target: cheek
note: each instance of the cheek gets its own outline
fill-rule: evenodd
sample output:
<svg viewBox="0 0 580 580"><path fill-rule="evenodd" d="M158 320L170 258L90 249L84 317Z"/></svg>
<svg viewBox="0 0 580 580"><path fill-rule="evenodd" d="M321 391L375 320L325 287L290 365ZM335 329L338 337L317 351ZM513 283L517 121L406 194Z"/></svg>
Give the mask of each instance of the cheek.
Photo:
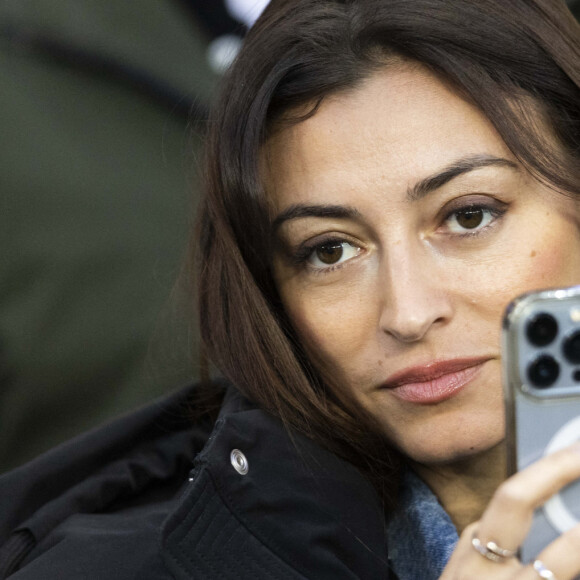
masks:
<svg viewBox="0 0 580 580"><path fill-rule="evenodd" d="M530 240L526 247L519 253L519 259L514 263L513 271L507 274L512 281L513 295L508 297L510 301L518 294L529 291L561 286L570 286L580 282L580 236L577 228L571 224L566 222L555 224L552 232L534 240Z"/></svg>
<svg viewBox="0 0 580 580"><path fill-rule="evenodd" d="M461 281L456 289L468 302L486 313L486 318L493 319L494 324L499 323L504 310L508 303L519 295L531 291L560 286L569 286L580 283L580 236L576 227L569 222L559 221L552 228L548 228L543 236L536 235L540 228L531 228L526 232L521 232L498 252L464 271L457 274L457 279Z"/></svg>
<svg viewBox="0 0 580 580"><path fill-rule="evenodd" d="M574 242L573 247L569 247L565 240L559 244L545 247L545 249L532 250L529 255L529 259L530 267L523 274L522 278L526 278L529 284L539 284L543 287L565 285L572 285L578 282L580 278L580 244Z"/></svg>
<svg viewBox="0 0 580 580"><path fill-rule="evenodd" d="M342 288L340 292L329 290L325 292L293 292L290 288L281 294L286 310L301 341L313 358L333 368L335 372L348 372L347 366L354 356L363 352L368 341L369 333L376 329L377 313L367 293L351 288Z"/></svg>

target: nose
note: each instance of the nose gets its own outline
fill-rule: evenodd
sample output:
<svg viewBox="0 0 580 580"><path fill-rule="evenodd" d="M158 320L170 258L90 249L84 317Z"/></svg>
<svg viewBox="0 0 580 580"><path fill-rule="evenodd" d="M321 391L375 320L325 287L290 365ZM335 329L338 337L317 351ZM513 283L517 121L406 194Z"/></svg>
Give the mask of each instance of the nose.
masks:
<svg viewBox="0 0 580 580"><path fill-rule="evenodd" d="M380 282L382 290L380 294L382 299L379 325L381 330L403 343L410 343L422 340L434 326L442 326L452 318L453 310L451 294L448 290L450 282L442 278L441 267L433 257L420 256L409 251L400 250L392 253L384 265Z"/></svg>

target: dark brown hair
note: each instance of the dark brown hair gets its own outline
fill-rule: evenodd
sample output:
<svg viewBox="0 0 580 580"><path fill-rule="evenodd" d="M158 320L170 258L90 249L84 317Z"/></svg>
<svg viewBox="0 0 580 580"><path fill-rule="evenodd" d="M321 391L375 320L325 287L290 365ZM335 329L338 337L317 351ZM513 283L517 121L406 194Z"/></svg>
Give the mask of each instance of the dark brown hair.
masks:
<svg viewBox="0 0 580 580"><path fill-rule="evenodd" d="M211 116L205 169L206 191L199 212L195 245L199 319L203 343L211 363L254 402L351 461L378 482L388 497L397 463L378 429L342 388L323 377L319 367L305 355L280 302L270 268L272 239L267 194L260 179L259 154L270 130L294 112L310 106L310 114L315 114L316 104L331 93L352 88L395 57L422 63L484 112L519 161L538 178L561 192L580 193L580 28L561 0L273 0L246 38L242 50L225 79L219 99ZM546 124L538 120L548 121L553 139L546 138Z"/></svg>

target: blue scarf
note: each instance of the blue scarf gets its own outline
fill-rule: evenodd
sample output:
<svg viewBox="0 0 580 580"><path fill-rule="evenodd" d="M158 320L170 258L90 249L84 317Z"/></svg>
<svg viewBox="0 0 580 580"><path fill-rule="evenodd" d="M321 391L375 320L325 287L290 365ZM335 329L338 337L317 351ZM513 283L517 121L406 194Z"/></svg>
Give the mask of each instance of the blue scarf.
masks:
<svg viewBox="0 0 580 580"><path fill-rule="evenodd" d="M408 470L405 476L398 506L387 527L389 554L392 566L399 580L438 580L452 553L458 540L457 530L446 512L430 489L417 475Z"/></svg>

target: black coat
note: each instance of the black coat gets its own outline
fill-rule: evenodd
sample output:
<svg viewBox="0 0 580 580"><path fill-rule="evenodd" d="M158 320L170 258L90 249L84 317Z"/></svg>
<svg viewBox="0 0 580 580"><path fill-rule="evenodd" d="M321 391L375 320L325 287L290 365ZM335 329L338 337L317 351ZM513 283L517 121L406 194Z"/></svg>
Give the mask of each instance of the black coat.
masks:
<svg viewBox="0 0 580 580"><path fill-rule="evenodd" d="M395 578L388 571L383 509L373 488L353 467L298 434L289 435L277 419L251 405L230 387L216 424L192 423L187 417L188 389L63 445L0 479L0 578L10 577L16 580L115 579L159 580L164 579L314 579Z"/></svg>

